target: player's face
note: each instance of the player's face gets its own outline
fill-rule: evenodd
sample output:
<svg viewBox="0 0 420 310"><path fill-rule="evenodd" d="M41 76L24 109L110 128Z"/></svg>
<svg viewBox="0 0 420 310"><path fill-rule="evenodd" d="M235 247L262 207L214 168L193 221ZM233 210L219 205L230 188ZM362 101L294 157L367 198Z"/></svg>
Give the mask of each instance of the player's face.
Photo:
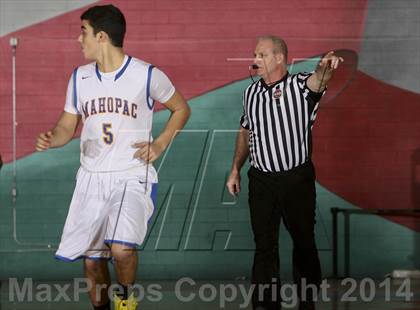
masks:
<svg viewBox="0 0 420 310"><path fill-rule="evenodd" d="M94 31L87 20L82 20L81 30L81 34L79 35L78 40L81 45L82 51L84 55L85 58L89 60L96 60L98 54L99 48L99 33L95 36Z"/></svg>
<svg viewBox="0 0 420 310"><path fill-rule="evenodd" d="M258 65L257 74L266 80L269 79L270 74L278 69L281 63L281 58L280 54L276 54L273 52L274 46L271 40L260 40L257 45L254 52L254 64Z"/></svg>

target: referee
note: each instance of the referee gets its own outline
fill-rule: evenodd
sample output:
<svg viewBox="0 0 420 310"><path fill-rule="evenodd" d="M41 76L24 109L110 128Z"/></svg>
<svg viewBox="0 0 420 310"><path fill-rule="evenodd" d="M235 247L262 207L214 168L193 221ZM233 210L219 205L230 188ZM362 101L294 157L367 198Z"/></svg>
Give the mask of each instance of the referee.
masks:
<svg viewBox="0 0 420 310"><path fill-rule="evenodd" d="M240 192L240 170L249 155L251 167L248 172L249 184L249 203L252 228L256 245L252 273L252 282L255 286L252 299L253 309L281 309L278 245L279 226L282 219L293 240L293 274L299 300L299 309L315 309L313 300L317 293L310 288L321 284L321 270L314 235L316 195L315 186L315 170L311 161L312 143L311 131L317 114L319 102L334 71L343 60L330 52L322 58L315 72L307 73L289 74L287 70L287 45L281 38L274 36L258 37L254 55L254 68L261 79L248 86L243 95L243 112L240 122L241 126L236 141L236 147L231 172L227 182L228 191L234 196Z"/></svg>

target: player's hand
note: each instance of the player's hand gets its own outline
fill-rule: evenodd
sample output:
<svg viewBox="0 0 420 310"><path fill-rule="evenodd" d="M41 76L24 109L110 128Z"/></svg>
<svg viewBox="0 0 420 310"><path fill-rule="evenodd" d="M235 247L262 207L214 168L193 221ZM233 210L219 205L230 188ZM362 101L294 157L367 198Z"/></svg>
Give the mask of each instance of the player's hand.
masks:
<svg viewBox="0 0 420 310"><path fill-rule="evenodd" d="M320 66L323 70L332 71L338 68L339 64L344 61L344 59L335 55L334 56L334 51L330 51L325 55L324 56L319 63L319 68Z"/></svg>
<svg viewBox="0 0 420 310"><path fill-rule="evenodd" d="M240 173L235 171L232 171L229 176L227 181L226 185L230 194L235 196L239 193L241 189L240 184L241 180Z"/></svg>
<svg viewBox="0 0 420 310"><path fill-rule="evenodd" d="M141 142L137 143L134 143L133 146L134 148L138 148L134 155L134 158L138 158L141 159L147 163L148 162L153 162L160 156L164 149L164 148L154 142L153 143L145 142Z"/></svg>
<svg viewBox="0 0 420 310"><path fill-rule="evenodd" d="M52 131L49 131L45 133L40 133L38 137L37 138L35 148L39 152L48 150L49 149L51 145Z"/></svg>

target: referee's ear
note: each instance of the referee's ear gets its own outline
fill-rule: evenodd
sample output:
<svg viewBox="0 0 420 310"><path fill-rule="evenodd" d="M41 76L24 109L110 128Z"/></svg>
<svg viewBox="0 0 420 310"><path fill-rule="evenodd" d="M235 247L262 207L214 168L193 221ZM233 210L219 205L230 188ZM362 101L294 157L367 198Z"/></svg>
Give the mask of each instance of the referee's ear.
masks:
<svg viewBox="0 0 420 310"><path fill-rule="evenodd" d="M285 58L284 54L283 54L279 52L279 53L276 54L276 59L278 64L280 64L284 62L285 62Z"/></svg>

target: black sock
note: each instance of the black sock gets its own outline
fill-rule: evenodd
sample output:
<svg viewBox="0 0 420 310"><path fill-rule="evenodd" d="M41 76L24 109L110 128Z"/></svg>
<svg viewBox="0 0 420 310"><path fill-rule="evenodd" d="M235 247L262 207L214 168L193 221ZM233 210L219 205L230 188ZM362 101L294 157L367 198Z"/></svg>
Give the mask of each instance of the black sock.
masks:
<svg viewBox="0 0 420 310"><path fill-rule="evenodd" d="M93 306L94 310L111 310L110 307L110 302L109 300L106 304L99 306Z"/></svg>

